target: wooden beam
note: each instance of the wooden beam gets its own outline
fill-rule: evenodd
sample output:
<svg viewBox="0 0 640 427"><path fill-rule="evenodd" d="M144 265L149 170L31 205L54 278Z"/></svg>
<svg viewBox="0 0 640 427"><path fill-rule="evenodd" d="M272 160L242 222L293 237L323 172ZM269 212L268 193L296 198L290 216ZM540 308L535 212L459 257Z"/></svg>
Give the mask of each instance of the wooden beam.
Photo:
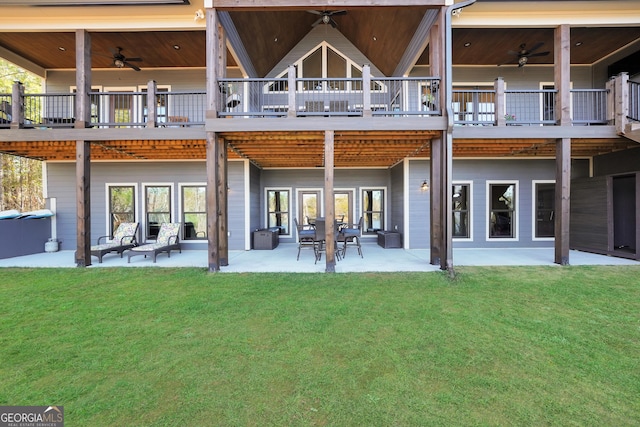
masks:
<svg viewBox="0 0 640 427"><path fill-rule="evenodd" d="M231 52L241 70L243 71L244 77L251 78L255 78L259 77L248 53L240 37L237 29L228 12L220 11L218 13L219 20L225 31L227 37ZM226 46L225 44L223 52L226 53Z"/></svg>
<svg viewBox="0 0 640 427"><path fill-rule="evenodd" d="M323 10L327 8L328 4L326 0L270 0L267 6L264 0L208 0L205 4L205 8L209 4L213 7L223 10L246 10L250 9L269 10L276 10L281 9L292 10L301 9L299 10L318 9ZM363 7L375 7L392 6L396 7L405 6L446 6L449 0L332 0L330 3L330 9L345 9Z"/></svg>
<svg viewBox="0 0 640 427"><path fill-rule="evenodd" d="M325 195L324 201L325 223L325 233L326 265L325 272L335 272L336 259L335 258L335 234L335 219L334 181L334 131L327 130L325 133L325 161L324 165Z"/></svg>
<svg viewBox="0 0 640 427"><path fill-rule="evenodd" d="M397 66L392 76L407 76L429 43L430 33L433 38L432 26L436 23L439 14L437 9L428 9L425 13L418 27ZM437 31L442 31L444 27L440 26ZM433 73L431 75L442 75ZM430 59L430 64L434 63ZM431 50L430 57L431 59Z"/></svg>
<svg viewBox="0 0 640 427"><path fill-rule="evenodd" d="M571 139L566 138L556 140L556 172L555 195L555 257L554 262L561 265L569 265L570 233L570 189L571 167Z"/></svg>
<svg viewBox="0 0 640 427"><path fill-rule="evenodd" d="M212 132L207 132L206 167L207 179L206 194L207 198L206 202L207 206L207 227L208 249L208 272L216 272L220 270L219 229L218 223L219 219L218 212L219 208L218 203L218 182L219 177L218 164L219 155L217 151L221 148L218 142L218 135Z"/></svg>
<svg viewBox="0 0 640 427"><path fill-rule="evenodd" d="M77 248L75 254L75 262L78 267L85 267L91 265L91 236L90 232L91 228L90 213L91 209L90 194L90 142L86 141L76 141L76 200L77 222Z"/></svg>

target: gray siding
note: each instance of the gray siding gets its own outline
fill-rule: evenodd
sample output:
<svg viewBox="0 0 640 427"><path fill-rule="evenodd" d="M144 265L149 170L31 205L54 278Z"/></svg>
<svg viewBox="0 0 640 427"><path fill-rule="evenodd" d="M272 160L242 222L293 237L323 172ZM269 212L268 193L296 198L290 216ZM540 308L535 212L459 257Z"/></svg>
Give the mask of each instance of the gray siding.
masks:
<svg viewBox="0 0 640 427"><path fill-rule="evenodd" d="M151 183L173 184L172 208L175 221L180 221L178 209L180 193L180 184L206 183L205 163L201 161L195 162L96 162L91 164L91 228L92 244L100 236L109 234L107 227L106 184L134 184L137 188L136 220L143 223L143 185ZM56 216L58 237L62 241L61 248L67 250L75 249L77 240L75 177L75 165L71 163L48 163L46 174L49 198L56 198L57 206ZM244 190L243 179L244 162L229 161L228 175L230 191L228 195L229 211L229 221L228 228L231 233L229 249L243 249L246 230L244 215ZM206 241L192 242L183 242L186 249L205 247Z"/></svg>
<svg viewBox="0 0 640 427"><path fill-rule="evenodd" d="M533 241L532 236L532 204L533 180L555 180L555 160L524 160L454 160L453 165L453 181L467 181L472 183L472 205L471 219L473 223L472 234L472 241L459 241L454 239L454 248L475 247L553 247L553 241ZM519 183L517 199L518 209L516 223L518 230L518 240L487 239L488 216L486 199L487 195L487 181L511 181ZM417 190L424 177L425 172L428 168L428 160L410 162L410 188L416 188L415 192L411 191L410 215L411 227L411 249L428 249L430 228L429 223L429 195Z"/></svg>

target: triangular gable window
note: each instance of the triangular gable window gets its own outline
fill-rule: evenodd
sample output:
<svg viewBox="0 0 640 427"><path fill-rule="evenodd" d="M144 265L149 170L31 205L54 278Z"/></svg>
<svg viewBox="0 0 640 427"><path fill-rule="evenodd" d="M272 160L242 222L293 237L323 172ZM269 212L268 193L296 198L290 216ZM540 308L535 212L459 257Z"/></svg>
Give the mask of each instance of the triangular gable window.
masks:
<svg viewBox="0 0 640 427"><path fill-rule="evenodd" d="M296 78L301 79L346 79L353 78L358 79L362 78L362 67L358 65L353 61L331 46L327 42L323 42L303 56L293 64L296 68ZM326 88L318 87L318 83L311 80L305 80L302 84L301 90L317 90L346 89L343 87L334 87ZM271 84L268 91L280 91L284 89L282 84ZM372 90L381 90L380 83L372 82ZM275 78L287 78L287 71L285 70ZM334 82L334 84L343 85L338 82Z"/></svg>

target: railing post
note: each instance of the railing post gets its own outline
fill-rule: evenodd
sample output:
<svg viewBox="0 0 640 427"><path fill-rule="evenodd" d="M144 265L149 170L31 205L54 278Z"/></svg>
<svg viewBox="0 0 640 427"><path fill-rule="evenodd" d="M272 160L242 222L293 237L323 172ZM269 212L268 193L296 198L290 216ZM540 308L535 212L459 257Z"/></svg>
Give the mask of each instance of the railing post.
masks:
<svg viewBox="0 0 640 427"><path fill-rule="evenodd" d="M607 91L606 96L606 119L609 125L613 125L615 122L615 77L610 77L608 81L606 82L605 87Z"/></svg>
<svg viewBox="0 0 640 427"><path fill-rule="evenodd" d="M505 109L506 102L505 95L505 88L504 81L502 77L497 77L494 82L495 98L494 100L495 122L497 126L506 126Z"/></svg>
<svg viewBox="0 0 640 427"><path fill-rule="evenodd" d="M287 79L288 77L288 117L296 117L297 112L296 105L296 69L294 65L289 65L288 70Z"/></svg>
<svg viewBox="0 0 640 427"><path fill-rule="evenodd" d="M15 81L12 87L12 96L11 119L11 129L19 129L23 128L24 124L24 85L19 81Z"/></svg>
<svg viewBox="0 0 640 427"><path fill-rule="evenodd" d="M147 120L146 127L151 128L157 127L156 91L157 86L156 81L150 80L147 85Z"/></svg>
<svg viewBox="0 0 640 427"><path fill-rule="evenodd" d="M372 117L371 104L371 74L370 65L366 64L362 68L363 88L363 117Z"/></svg>
<svg viewBox="0 0 640 427"><path fill-rule="evenodd" d="M625 131L628 120L627 120L629 100L629 88L628 79L629 77L627 72L622 72L615 77L614 86L614 125L618 134L623 134Z"/></svg>

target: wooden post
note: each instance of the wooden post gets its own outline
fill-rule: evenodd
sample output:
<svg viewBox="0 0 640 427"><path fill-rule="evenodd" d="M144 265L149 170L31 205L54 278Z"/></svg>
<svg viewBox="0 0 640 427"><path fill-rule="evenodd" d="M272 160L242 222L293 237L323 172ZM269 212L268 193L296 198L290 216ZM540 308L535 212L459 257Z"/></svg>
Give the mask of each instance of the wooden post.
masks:
<svg viewBox="0 0 640 427"><path fill-rule="evenodd" d="M335 240L334 185L334 131L327 130L325 133L325 149L324 156L325 194L324 203L325 221L326 265L325 272L335 272L335 267L336 263L335 256Z"/></svg>
<svg viewBox="0 0 640 427"><path fill-rule="evenodd" d="M219 29L217 12L215 8L207 8L206 11L206 76L206 118L217 118L219 109L221 105L220 100L221 92L218 81L217 68L216 62L218 61L219 53L218 33Z"/></svg>
<svg viewBox="0 0 640 427"><path fill-rule="evenodd" d="M504 81L502 77L497 77L494 82L495 96L495 104L494 108L496 121L496 126L506 126L505 111L505 88Z"/></svg>
<svg viewBox="0 0 640 427"><path fill-rule="evenodd" d="M442 230L443 226L441 222L442 218L442 198L441 161L444 137L440 137L431 139L430 148L431 157L430 160L430 224L430 263L433 265L440 265L441 259L445 256L442 252L443 245L442 240L443 234Z"/></svg>
<svg viewBox="0 0 640 427"><path fill-rule="evenodd" d="M614 121L616 132L621 135L625 132L628 121L627 117L628 113L629 99L629 86L628 81L629 77L627 72L623 72L614 78Z"/></svg>
<svg viewBox="0 0 640 427"><path fill-rule="evenodd" d="M220 270L219 231L219 227L218 223L219 219L218 192L218 181L219 177L218 162L219 156L218 151L220 146L216 132L206 132L206 164L207 184L206 188L207 218L208 256L208 272L215 272Z"/></svg>
<svg viewBox="0 0 640 427"><path fill-rule="evenodd" d="M157 119L156 98L156 94L157 86L155 80L150 80L147 85L147 122L146 126L149 128L153 128L157 127Z"/></svg>
<svg viewBox="0 0 640 427"><path fill-rule="evenodd" d="M227 142L222 138L216 137L217 151L217 179L218 209L218 240L219 266L227 266L229 263L228 250L228 206L227 200L228 196L227 161ZM218 49L216 61L216 75L220 77L226 77L226 34L223 27L218 22L218 32L217 41ZM224 102L226 108L226 96Z"/></svg>
<svg viewBox="0 0 640 427"><path fill-rule="evenodd" d="M75 39L76 45L76 83L75 110L76 108L74 128L87 128L91 126L91 83L92 79L91 68L91 36L89 32L85 30L76 30L76 35Z"/></svg>
<svg viewBox="0 0 640 427"><path fill-rule="evenodd" d="M22 83L18 81L15 81L12 87L12 95L11 116L11 120L10 129L19 129L23 128L24 122L24 87Z"/></svg>
<svg viewBox="0 0 640 427"><path fill-rule="evenodd" d="M90 142L86 141L76 141L76 200L77 222L77 247L75 255L77 267L85 267L91 265L91 236L90 232L91 228L90 213Z"/></svg>
<svg viewBox="0 0 640 427"><path fill-rule="evenodd" d="M218 246L220 266L229 266L228 245L228 202L227 155L226 142L223 138L217 137L215 142L218 146L217 151L217 185L218 207L218 236L219 242Z"/></svg>
<svg viewBox="0 0 640 427"><path fill-rule="evenodd" d="M362 68L363 88L363 117L372 117L371 104L371 74L370 65L366 64Z"/></svg>
<svg viewBox="0 0 640 427"><path fill-rule="evenodd" d="M571 97L570 86L570 27L567 23L556 27L554 34L554 84L557 92L556 96L555 121L561 125L571 126L570 101Z"/></svg>
<svg viewBox="0 0 640 427"><path fill-rule="evenodd" d="M555 195L555 257L554 262L561 265L569 265L570 236L570 188L571 166L571 138L563 138L556 141L556 172Z"/></svg>
<svg viewBox="0 0 640 427"><path fill-rule="evenodd" d="M287 76L288 80L288 110L287 117L296 117L297 113L296 102L296 70L295 66L291 65L288 68L288 72Z"/></svg>

